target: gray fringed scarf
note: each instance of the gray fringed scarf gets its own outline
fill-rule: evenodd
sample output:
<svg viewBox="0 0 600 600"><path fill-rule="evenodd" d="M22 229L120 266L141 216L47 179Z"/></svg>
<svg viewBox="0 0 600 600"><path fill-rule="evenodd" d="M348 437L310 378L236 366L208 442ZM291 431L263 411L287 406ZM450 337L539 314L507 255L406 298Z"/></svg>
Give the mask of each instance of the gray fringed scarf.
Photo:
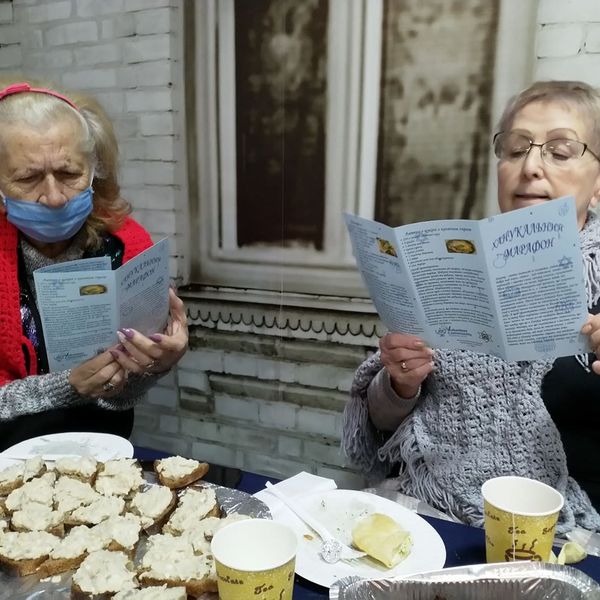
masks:
<svg viewBox="0 0 600 600"><path fill-rule="evenodd" d="M367 389L372 379L382 367L378 352L364 362L357 371L344 415L342 450L373 481L383 480L394 465L400 465L399 477L385 481L385 485L426 501L435 507L473 525L483 526L481 485L488 478L510 474L530 477L545 482L561 492L566 499L556 532L563 533L578 525L590 530L600 530L600 517L581 488L568 474L565 454L559 434L541 398L541 381L552 366L552 361L518 362L508 363L496 357L464 351L435 350L436 371L427 380L423 394L414 410L390 437L375 429L368 416ZM600 298L600 220L591 213L580 235L584 264L588 306L593 306ZM577 358L589 368L586 354Z"/></svg>

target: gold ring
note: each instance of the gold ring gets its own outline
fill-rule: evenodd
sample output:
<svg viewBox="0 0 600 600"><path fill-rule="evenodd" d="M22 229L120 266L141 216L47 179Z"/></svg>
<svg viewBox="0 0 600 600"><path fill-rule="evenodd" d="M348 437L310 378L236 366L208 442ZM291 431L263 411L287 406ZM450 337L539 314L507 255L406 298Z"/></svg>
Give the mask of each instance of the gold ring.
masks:
<svg viewBox="0 0 600 600"><path fill-rule="evenodd" d="M103 384L103 390L106 392L110 392L115 389L116 386L112 383L109 381Z"/></svg>
<svg viewBox="0 0 600 600"><path fill-rule="evenodd" d="M400 366L403 371L407 371L408 369L407 365L405 361L401 361Z"/></svg>
<svg viewBox="0 0 600 600"><path fill-rule="evenodd" d="M156 360L152 360L150 363L145 366L145 370L150 370L156 366L158 361Z"/></svg>

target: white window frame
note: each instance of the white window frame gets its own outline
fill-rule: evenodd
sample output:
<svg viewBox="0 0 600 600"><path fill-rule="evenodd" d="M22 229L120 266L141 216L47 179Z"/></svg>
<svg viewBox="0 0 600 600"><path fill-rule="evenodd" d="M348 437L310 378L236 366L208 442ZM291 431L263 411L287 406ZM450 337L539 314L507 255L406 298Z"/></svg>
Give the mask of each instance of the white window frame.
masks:
<svg viewBox="0 0 600 600"><path fill-rule="evenodd" d="M379 98L379 77L382 6L381 0L330 0L328 26L328 92L326 112L326 150L324 245L322 252L311 248L260 246L236 248L236 173L226 167L236 163L235 142L234 0L205 0L196 5L197 56L196 61L199 178L201 271L203 284L258 288L275 291L284 289L292 292L349 296L367 296L357 272L343 218L344 211L372 217L374 204ZM369 91L361 97L361 89ZM369 49L363 56L362 47Z"/></svg>
<svg viewBox="0 0 600 600"><path fill-rule="evenodd" d="M236 249L236 172L225 167L236 164L235 150L234 5L233 0L200 0L195 6L196 53L195 58L196 101L199 210L190 210L190 248L195 248L190 257L190 270L194 275L194 282L210 287L253 289L252 298L256 301L263 289L266 301L272 301L274 293L294 295L335 296L360 299L369 297L356 269L342 214L348 212L373 218L375 202L383 0L329 0L327 71L325 209L323 250L265 246ZM495 123L506 98L531 81L537 2L501 0L492 114ZM495 160L490 150L488 186L486 204L488 214L496 213Z"/></svg>

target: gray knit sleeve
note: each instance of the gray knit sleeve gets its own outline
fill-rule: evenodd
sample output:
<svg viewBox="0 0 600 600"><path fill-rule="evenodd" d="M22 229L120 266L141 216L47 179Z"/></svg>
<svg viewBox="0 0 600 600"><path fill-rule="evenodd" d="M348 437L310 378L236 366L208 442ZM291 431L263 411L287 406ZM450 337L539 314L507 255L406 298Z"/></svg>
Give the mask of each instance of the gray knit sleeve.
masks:
<svg viewBox="0 0 600 600"><path fill-rule="evenodd" d="M92 399L79 395L69 382L70 370L66 370L42 375L35 375L12 381L0 387L0 421L7 421L26 414L39 413L48 410L89 403L96 403L99 407L109 410L125 410L132 407L153 384L168 372L158 374L130 375L127 384L119 396L109 399Z"/></svg>
<svg viewBox="0 0 600 600"><path fill-rule="evenodd" d="M12 381L0 387L0 421L10 420L22 415L40 412L54 408L60 408L82 403L86 400L80 396L69 383L68 378L71 371L67 370L43 375L35 375Z"/></svg>
<svg viewBox="0 0 600 600"><path fill-rule="evenodd" d="M349 400L344 409L342 432L342 451L355 465L359 467L371 483L384 478L389 471L391 465L388 461L379 457L379 449L385 442L388 436L376 428L370 419L367 400L368 388L372 380L383 367L378 352L363 362L356 372L352 386Z"/></svg>

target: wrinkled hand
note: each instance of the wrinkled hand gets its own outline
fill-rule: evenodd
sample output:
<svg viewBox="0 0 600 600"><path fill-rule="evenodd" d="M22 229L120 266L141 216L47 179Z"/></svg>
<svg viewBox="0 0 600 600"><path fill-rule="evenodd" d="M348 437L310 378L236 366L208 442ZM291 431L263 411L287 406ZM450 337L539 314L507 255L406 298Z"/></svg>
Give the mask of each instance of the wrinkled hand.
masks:
<svg viewBox="0 0 600 600"><path fill-rule="evenodd" d="M593 315L589 314L587 322L582 326L581 333L588 335L590 339L590 343L592 350L596 355L596 357L600 358L600 315ZM600 360L595 360L592 365L592 369L595 373L600 375Z"/></svg>
<svg viewBox="0 0 600 600"><path fill-rule="evenodd" d="M392 386L398 395L404 398L410 398L416 395L421 384L434 368L433 358L434 352L417 336L398 333L388 333L381 338L379 343L382 363L390 375Z"/></svg>
<svg viewBox="0 0 600 600"><path fill-rule="evenodd" d="M167 371L185 354L188 346L188 335L187 318L184 305L171 288L169 294L170 310L168 324L164 332L153 334L147 337L133 329L123 329L117 332L122 348L113 349L109 351L121 367L127 371L139 374L146 372L153 373L159 373Z"/></svg>
<svg viewBox="0 0 600 600"><path fill-rule="evenodd" d="M72 369L69 378L69 382L79 395L95 398L108 398L116 396L121 392L127 380L127 372L113 357L110 351L106 351Z"/></svg>

